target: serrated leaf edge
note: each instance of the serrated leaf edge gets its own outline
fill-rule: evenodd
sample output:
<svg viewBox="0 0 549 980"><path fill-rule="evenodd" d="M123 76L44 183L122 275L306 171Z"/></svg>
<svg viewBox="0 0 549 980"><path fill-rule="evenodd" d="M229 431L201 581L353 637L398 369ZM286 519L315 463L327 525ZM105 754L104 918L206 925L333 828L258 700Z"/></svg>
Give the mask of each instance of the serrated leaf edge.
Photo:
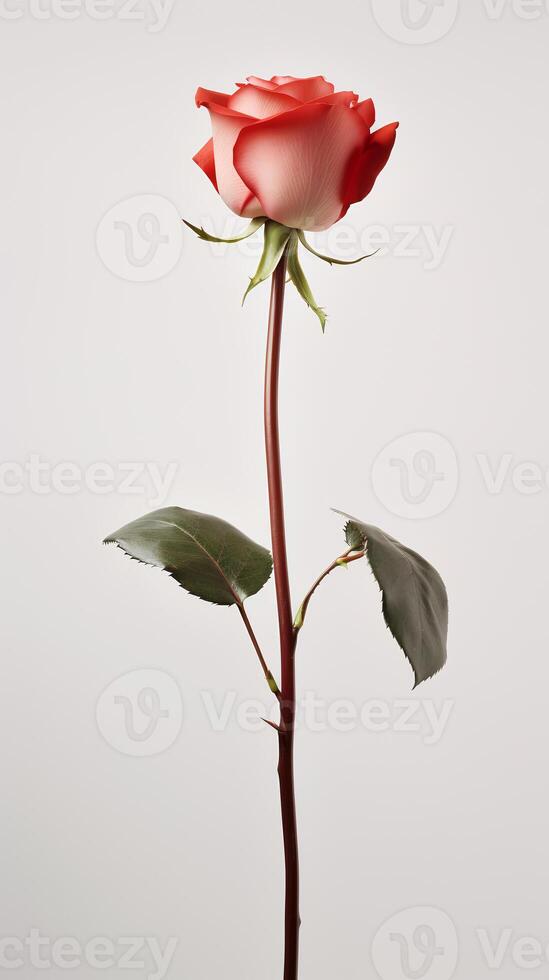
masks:
<svg viewBox="0 0 549 980"><path fill-rule="evenodd" d="M156 568L167 573L184 592L212 605L229 607L235 605L242 607L249 596L242 598L236 593L220 565L196 538L194 535L172 522L156 520L160 524L175 528L190 538L205 555L216 568L227 586L229 591L234 598L234 603L221 603L214 600L206 599L182 585L176 578L176 570L165 565L145 561L131 554L113 535L109 535L101 542L105 545L113 544L132 560L151 568ZM273 559L268 549L263 549L268 557L269 567L269 574L265 581L264 586L271 577L273 569ZM258 591L250 595L256 595Z"/></svg>

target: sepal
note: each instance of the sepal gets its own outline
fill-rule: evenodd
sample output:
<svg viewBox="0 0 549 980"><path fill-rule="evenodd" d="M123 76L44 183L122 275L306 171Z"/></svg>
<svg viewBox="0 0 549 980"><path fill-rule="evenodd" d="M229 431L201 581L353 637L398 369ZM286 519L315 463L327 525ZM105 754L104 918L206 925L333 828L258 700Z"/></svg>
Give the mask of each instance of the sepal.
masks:
<svg viewBox="0 0 549 980"><path fill-rule="evenodd" d="M332 265L351 265L356 264L366 259L374 256L380 250L378 249L371 253L359 257L353 260L342 260L321 254L314 249L307 240L303 231L299 230L298 233L299 240L307 250L318 258Z"/></svg>
<svg viewBox="0 0 549 980"><path fill-rule="evenodd" d="M214 236L205 231L204 228L195 226L185 219L182 219L186 226L196 234L201 240L213 243L217 243L232 244L237 243L255 234L268 220L264 217L254 218L241 234L235 237L227 239Z"/></svg>
<svg viewBox="0 0 549 980"><path fill-rule="evenodd" d="M269 220L265 222L264 241L264 249L258 267L247 288L242 301L243 304L251 290L271 276L280 262L290 238L294 234L292 229L273 221Z"/></svg>
<svg viewBox="0 0 549 980"><path fill-rule="evenodd" d="M290 278L299 293L306 303L318 317L324 333L327 318L327 314L316 302L313 295L299 260L298 253L298 235L294 232L290 243L288 259L288 270Z"/></svg>

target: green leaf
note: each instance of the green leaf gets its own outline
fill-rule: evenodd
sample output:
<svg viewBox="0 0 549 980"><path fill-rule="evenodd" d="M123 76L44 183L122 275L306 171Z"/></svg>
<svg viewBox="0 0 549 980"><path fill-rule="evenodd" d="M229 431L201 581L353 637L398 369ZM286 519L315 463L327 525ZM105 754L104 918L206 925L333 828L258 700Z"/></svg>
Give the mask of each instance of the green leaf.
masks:
<svg viewBox="0 0 549 980"><path fill-rule="evenodd" d="M249 237L254 234L264 225L267 220L264 216L259 218L254 218L241 234L233 238L227 239L217 237L209 234L201 226L200 228L183 219L182 219L186 226L190 229L202 240L214 243L220 243L231 244L239 242Z"/></svg>
<svg viewBox="0 0 549 980"><path fill-rule="evenodd" d="M104 543L114 543L131 557L146 564L163 568L188 592L206 601L221 605L242 605L245 599L259 591L271 576L272 560L269 551L254 542L231 525L216 517L176 507L169 507L152 512L125 526L107 537Z"/></svg>
<svg viewBox="0 0 549 980"><path fill-rule="evenodd" d="M274 221L268 220L265 225L264 240L264 250L257 270L250 282L243 298L243 303L251 290L264 281L274 272L284 252L289 239L293 233L291 229Z"/></svg>
<svg viewBox="0 0 549 980"><path fill-rule="evenodd" d="M374 256L379 250L379 249L353 260L342 260L321 254L314 249L307 240L303 231L299 231L298 234L299 239L305 248L312 254L331 265L351 265L356 264L366 259Z"/></svg>
<svg viewBox="0 0 549 980"><path fill-rule="evenodd" d="M314 298L298 258L298 241L297 236L292 239L290 244L288 258L288 271L291 279L299 293L306 303L318 317L324 333L327 317L327 315L323 309L319 307Z"/></svg>
<svg viewBox="0 0 549 980"><path fill-rule="evenodd" d="M349 519L345 529L347 544L354 550L360 550L365 547L370 566L383 595L382 604L383 613L387 626L410 662L414 672L416 687L442 669L447 659L448 600L445 586L438 572L421 556L375 526L365 524L338 511L336 512Z"/></svg>

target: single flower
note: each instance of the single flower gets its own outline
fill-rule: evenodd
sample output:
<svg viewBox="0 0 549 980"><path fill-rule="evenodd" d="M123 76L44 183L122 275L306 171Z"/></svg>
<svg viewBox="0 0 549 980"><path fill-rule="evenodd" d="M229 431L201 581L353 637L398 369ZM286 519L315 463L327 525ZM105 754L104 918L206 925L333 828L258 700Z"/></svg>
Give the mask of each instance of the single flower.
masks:
<svg viewBox="0 0 549 980"><path fill-rule="evenodd" d="M196 92L196 104L208 108L212 125L212 137L193 158L206 174L228 207L238 215L251 218L265 217L293 229L320 231L328 228L345 215L350 205L362 200L370 193L394 146L398 123L392 123L372 132L375 121L375 109L371 99L359 101L359 96L352 91L338 92L322 76L300 79L289 76L275 76L268 80L251 76L230 95L200 88Z"/></svg>

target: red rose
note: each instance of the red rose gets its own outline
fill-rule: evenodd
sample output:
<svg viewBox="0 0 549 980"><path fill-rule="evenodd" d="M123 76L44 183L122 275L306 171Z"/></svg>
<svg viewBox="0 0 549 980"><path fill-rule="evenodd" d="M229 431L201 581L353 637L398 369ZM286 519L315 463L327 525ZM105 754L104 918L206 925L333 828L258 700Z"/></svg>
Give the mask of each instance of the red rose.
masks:
<svg viewBox="0 0 549 980"><path fill-rule="evenodd" d="M376 113L371 99L359 102L354 92L334 92L334 86L322 77L299 79L288 76L274 76L270 81L251 76L230 95L199 88L196 94L196 105L208 107L211 117L213 136L193 159L208 176L227 205L237 214L247 217L265 216L289 227L315 231L326 229L344 216L350 205L366 197L388 160L395 141L398 122L371 133Z"/></svg>

